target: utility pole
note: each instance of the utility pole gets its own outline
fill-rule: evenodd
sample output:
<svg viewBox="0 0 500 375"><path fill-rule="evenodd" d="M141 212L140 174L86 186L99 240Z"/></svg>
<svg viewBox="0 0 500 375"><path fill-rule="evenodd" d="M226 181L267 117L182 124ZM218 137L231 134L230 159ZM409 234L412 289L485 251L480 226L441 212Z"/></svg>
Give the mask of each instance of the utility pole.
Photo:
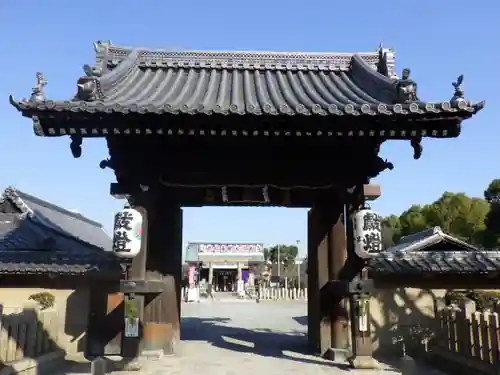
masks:
<svg viewBox="0 0 500 375"><path fill-rule="evenodd" d="M298 283L298 287L300 290L300 285L301 279L300 281L301 275L301 264L302 262L299 254L299 250L300 240L298 240L296 241L297 245L297 256L298 260L296 260L297 271Z"/></svg>
<svg viewBox="0 0 500 375"><path fill-rule="evenodd" d="M277 247L277 255L278 271L278 277L280 280L280 270L281 266L280 259L280 244L278 244Z"/></svg>

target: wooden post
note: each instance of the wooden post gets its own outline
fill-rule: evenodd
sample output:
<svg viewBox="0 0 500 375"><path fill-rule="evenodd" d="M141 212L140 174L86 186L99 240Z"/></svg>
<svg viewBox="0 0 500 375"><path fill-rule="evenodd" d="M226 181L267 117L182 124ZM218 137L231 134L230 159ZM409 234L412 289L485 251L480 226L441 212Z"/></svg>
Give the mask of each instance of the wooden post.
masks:
<svg viewBox="0 0 500 375"><path fill-rule="evenodd" d="M140 280L146 280L146 260L148 255L149 219L151 212L149 208L150 204L150 195L146 193L142 193L138 198L133 207L142 214L141 250L133 260L129 270L128 277L129 279ZM135 358L139 356L143 350L142 337L137 338L130 338L122 337L122 356L125 358ZM138 300L140 325L141 329L140 336L143 336L144 324L144 305L145 297L142 295L137 295L134 297ZM125 314L119 318L124 319Z"/></svg>
<svg viewBox="0 0 500 375"><path fill-rule="evenodd" d="M356 297L351 296L349 300L350 304L351 331L352 337L352 348L353 356L348 360L354 368L367 369L374 369L378 367L376 362L373 358L373 347L370 329L370 319L368 318L367 330L361 332L357 316ZM347 222L347 228L346 232L347 236L348 260L352 274L347 276L350 282L353 278L356 272L359 278L363 280L367 278L367 271L364 267L364 262L355 254L354 247L353 224L350 218ZM364 188L365 190L367 185L357 188L351 197L348 211L350 217L353 214L363 205L365 197ZM370 318L369 305L369 301L366 307L368 316Z"/></svg>
<svg viewBox="0 0 500 375"><path fill-rule="evenodd" d="M322 355L334 360L345 358L347 336L345 311L341 297L334 300L322 292L329 279L340 280L340 272L344 267L347 254L345 239L345 232L343 220L344 206L341 197L328 197L328 199L320 199L309 212L308 220L308 336L310 345Z"/></svg>
<svg viewBox="0 0 500 375"><path fill-rule="evenodd" d="M143 300L143 309L140 313L142 332L141 342L136 345L130 344L134 340L124 339L124 356L133 357L146 352L174 353L180 337L180 309L181 293L180 289L182 274L182 211L179 205L147 191L139 198L135 207L143 216L142 244L140 253L133 260L130 271L130 278L137 280L161 280L165 283L164 292L157 294L149 294L135 297Z"/></svg>
<svg viewBox="0 0 500 375"><path fill-rule="evenodd" d="M347 321L348 319L346 310L347 298L336 297L329 302L332 303L330 312L331 330L331 346L328 352L328 358L335 361L342 361L346 360L347 355L347 338L348 332L347 328L348 324ZM336 221L329 233L329 280L342 280L342 272L346 264L347 256L346 229L344 223L344 205L339 203L337 208L342 210L342 214L338 216Z"/></svg>
<svg viewBox="0 0 500 375"><path fill-rule="evenodd" d="M146 280L163 280L165 284L165 292L154 296L146 296L144 311L144 327L143 350L163 350L163 353L174 354L180 340L180 313L181 295L180 290L182 274L181 270L182 264L182 209L177 203L160 198L155 204L154 213L149 215L148 242L148 252L146 262Z"/></svg>

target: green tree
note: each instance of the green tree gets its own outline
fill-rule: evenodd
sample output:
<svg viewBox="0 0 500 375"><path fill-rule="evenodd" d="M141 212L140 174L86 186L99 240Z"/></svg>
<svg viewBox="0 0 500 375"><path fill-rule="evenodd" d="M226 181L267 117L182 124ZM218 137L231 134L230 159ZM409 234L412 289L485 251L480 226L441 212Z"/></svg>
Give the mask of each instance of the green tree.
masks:
<svg viewBox="0 0 500 375"><path fill-rule="evenodd" d="M281 275L283 277L290 277L289 273L296 274L297 270L295 263L298 253L298 247L295 245L283 245L279 244L269 248L264 249L264 258L274 264L278 264L278 251L279 253L279 261L281 264L277 266L284 271Z"/></svg>
<svg viewBox="0 0 500 375"><path fill-rule="evenodd" d="M391 215L382 219L382 238L384 249L389 248L399 241L401 234L401 225L399 217L395 215Z"/></svg>
<svg viewBox="0 0 500 375"><path fill-rule="evenodd" d="M444 232L470 243L478 245L482 243L482 234L485 229L485 219L490 209L490 205L486 200L478 198L470 198L464 193L455 193L445 192L440 198L430 205L426 206L425 214L427 222L429 226L438 226L442 228Z"/></svg>
<svg viewBox="0 0 500 375"><path fill-rule="evenodd" d="M427 218L428 206L412 205L410 208L402 213L399 218L401 230L401 236L405 236L410 234L419 232L426 229L430 227Z"/></svg>
<svg viewBox="0 0 500 375"><path fill-rule="evenodd" d="M295 245L276 245L269 248L264 249L264 258L274 264L278 262L278 250L279 252L279 256L280 262L286 266L294 264L296 258L298 254L298 247Z"/></svg>
<svg viewBox="0 0 500 375"><path fill-rule="evenodd" d="M270 261L270 253L269 248L264 248L263 252L264 260L266 261Z"/></svg>
<svg viewBox="0 0 500 375"><path fill-rule="evenodd" d="M490 203L500 203L500 179L494 179L489 185L484 194L485 199Z"/></svg>
<svg viewBox="0 0 500 375"><path fill-rule="evenodd" d="M500 247L500 179L495 179L490 183L488 187L484 193L485 198L490 204L490 210L486 218L485 223L485 229L483 233L483 243L486 248L496 248Z"/></svg>

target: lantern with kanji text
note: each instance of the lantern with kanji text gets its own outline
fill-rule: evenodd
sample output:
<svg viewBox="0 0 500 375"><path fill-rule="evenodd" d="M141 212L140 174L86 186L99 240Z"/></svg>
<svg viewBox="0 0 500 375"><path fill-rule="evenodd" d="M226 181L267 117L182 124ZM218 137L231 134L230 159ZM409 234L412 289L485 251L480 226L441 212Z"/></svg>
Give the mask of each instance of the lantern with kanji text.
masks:
<svg viewBox="0 0 500 375"><path fill-rule="evenodd" d="M382 232L381 228L382 224L381 220L382 220L381 216L373 211L367 205L353 215L353 221L354 248L355 252L360 258L365 259L370 258L382 251Z"/></svg>
<svg viewBox="0 0 500 375"><path fill-rule="evenodd" d="M141 249L142 233L142 216L140 212L132 208L125 208L115 215L115 222L113 236L113 250L117 257L128 259L137 256Z"/></svg>

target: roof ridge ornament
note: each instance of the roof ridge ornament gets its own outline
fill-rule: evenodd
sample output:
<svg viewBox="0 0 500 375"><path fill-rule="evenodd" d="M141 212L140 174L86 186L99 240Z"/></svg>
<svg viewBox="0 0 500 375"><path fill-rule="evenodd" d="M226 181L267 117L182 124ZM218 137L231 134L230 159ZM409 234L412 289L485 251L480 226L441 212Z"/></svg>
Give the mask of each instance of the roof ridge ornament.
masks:
<svg viewBox="0 0 500 375"><path fill-rule="evenodd" d="M34 212L24 201L18 194L16 189L12 186L9 186L4 190L3 197L11 201L21 212L21 213L20 217L23 219L27 217L32 218L33 218L35 214Z"/></svg>
<svg viewBox="0 0 500 375"><path fill-rule="evenodd" d="M113 45L112 44L111 40L104 41L102 40L97 40L97 41L93 43L94 49L96 53L96 54L100 54L104 52L106 52L107 48L108 48Z"/></svg>
<svg viewBox="0 0 500 375"><path fill-rule="evenodd" d="M36 76L37 82L35 86L32 89L32 94L30 100L33 101L45 101L44 88L48 83L48 82L44 77L43 73L37 71Z"/></svg>
<svg viewBox="0 0 500 375"><path fill-rule="evenodd" d="M466 100L464 96L464 91L461 87L462 84L464 79L464 75L462 74L457 77L456 82L452 82L452 86L454 87L454 94L450 101L453 105L454 104L460 108L465 107L463 108L468 107L471 105L470 101Z"/></svg>
<svg viewBox="0 0 500 375"><path fill-rule="evenodd" d="M396 72L395 65L395 59L396 61L395 52L395 48L384 48L383 43L380 43L377 50L379 57L378 67L379 73L383 74L392 79L399 79L399 78Z"/></svg>
<svg viewBox="0 0 500 375"><path fill-rule="evenodd" d="M92 101L98 99L103 99L100 90L100 83L99 78L102 74L102 66L92 67L88 64L84 64L83 69L85 76L79 78L77 82L77 92L75 96L76 99L84 101Z"/></svg>
<svg viewBox="0 0 500 375"><path fill-rule="evenodd" d="M98 81L96 77L90 76L86 76L78 79L77 84L77 88L76 99L84 101L92 101L97 99L98 87Z"/></svg>
<svg viewBox="0 0 500 375"><path fill-rule="evenodd" d="M397 96L397 100L395 104L402 103L408 104L410 103L419 101L417 94L417 83L410 78L411 70L408 68L404 68L402 72L402 77L395 82L395 87Z"/></svg>
<svg viewBox="0 0 500 375"><path fill-rule="evenodd" d="M82 68L87 77L98 77L102 75L102 68L100 67L91 67L90 65L86 64L84 64Z"/></svg>
<svg viewBox="0 0 500 375"><path fill-rule="evenodd" d="M90 69L95 73L91 76L100 76L105 69L106 69L109 52L109 50L112 45L111 40L105 41L99 40L93 43L95 54L95 67ZM85 65L84 68L85 71Z"/></svg>

